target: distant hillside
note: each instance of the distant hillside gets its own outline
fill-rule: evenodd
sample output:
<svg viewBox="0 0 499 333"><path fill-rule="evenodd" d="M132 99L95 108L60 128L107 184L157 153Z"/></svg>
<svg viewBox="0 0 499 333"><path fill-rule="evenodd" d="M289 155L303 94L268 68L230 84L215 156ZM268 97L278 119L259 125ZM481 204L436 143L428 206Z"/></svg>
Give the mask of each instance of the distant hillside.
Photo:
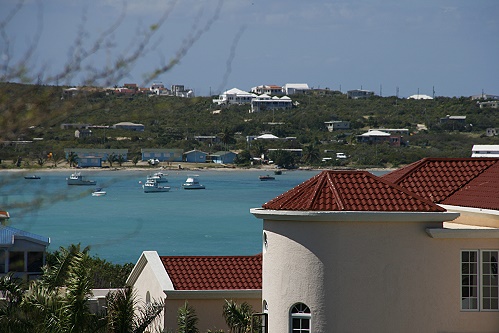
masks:
<svg viewBox="0 0 499 333"><path fill-rule="evenodd" d="M499 109L480 109L476 102L468 98L456 98L438 97L433 100L410 100L393 97L375 97L365 100L351 100L339 92L329 91L311 92L307 94L290 96L297 106L291 110L264 111L259 113L249 113L249 104L219 108L209 97L186 98L153 96L121 96L88 90L72 97L62 95L63 87L42 86L0 83L0 140L5 143L0 147L0 159L9 163L20 156L35 161L45 156L49 152L62 157L64 147L127 148L131 156L137 155L141 148L180 148L186 150L197 149L212 153L227 148L240 151L248 151L244 155L260 156L269 149L284 148L306 148L311 158L305 158L303 163L326 166L344 165L353 167L374 166L396 166L413 162L423 157L437 156L444 157L470 157L473 144L499 144L499 138L484 136L486 128L499 127ZM409 130L410 134L402 139L408 144L399 147L391 147L386 144L374 145L357 143L356 136L374 128L401 128ZM75 128L62 129L61 124L87 124L103 127L91 129L91 137L75 139ZM142 123L146 129L142 132L103 128L120 122ZM324 122L333 120L350 121L350 130L328 132ZM294 137L296 140L284 140L247 142L246 137L259 135L265 133L271 133L279 138ZM440 122L447 116L466 116L465 122L460 125ZM321 162L322 157L334 157L336 152L343 152L350 157L345 160L337 161L333 158L327 162ZM197 141L194 136L215 136L221 137L223 142ZM19 141L34 141L22 145Z"/></svg>

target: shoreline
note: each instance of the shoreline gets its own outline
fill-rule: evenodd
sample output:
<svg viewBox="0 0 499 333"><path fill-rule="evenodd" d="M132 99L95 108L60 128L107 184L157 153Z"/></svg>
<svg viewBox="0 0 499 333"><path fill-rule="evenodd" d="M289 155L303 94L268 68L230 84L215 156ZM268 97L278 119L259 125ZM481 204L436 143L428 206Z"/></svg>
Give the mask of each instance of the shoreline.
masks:
<svg viewBox="0 0 499 333"><path fill-rule="evenodd" d="M16 172L30 174L34 174L46 172L56 171L72 173L73 172L88 172L107 171L111 172L124 171L149 171L153 172L164 171L222 171L253 171L272 172L276 170L275 166L265 165L260 166L244 167L227 166L225 165L215 166L211 165L207 167L199 164L191 163L179 163L177 167L169 166L159 166L157 167L145 165L141 166L93 167L83 168L77 168L66 166L59 166L55 167L51 166L47 167L19 168L8 168L0 169L0 174L2 171L9 172ZM300 171L318 171L331 170L335 171L348 170L379 171L385 171L389 172L398 169L396 168L375 168L329 167L301 167L294 169L278 169L285 172Z"/></svg>

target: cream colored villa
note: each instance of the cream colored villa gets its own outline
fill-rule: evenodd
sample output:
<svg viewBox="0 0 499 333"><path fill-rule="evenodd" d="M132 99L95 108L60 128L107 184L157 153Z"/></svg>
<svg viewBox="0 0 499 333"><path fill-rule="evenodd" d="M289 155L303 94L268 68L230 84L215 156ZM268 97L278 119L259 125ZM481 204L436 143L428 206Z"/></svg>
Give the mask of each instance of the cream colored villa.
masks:
<svg viewBox="0 0 499 333"><path fill-rule="evenodd" d="M239 288L256 291L252 299L253 309L265 313L264 332L314 333L345 332L499 332L498 260L499 254L499 158L436 159L427 158L379 178L366 171L325 171L257 208L251 209L252 214L263 221L263 247L261 260L261 297L256 296L260 290L239 275ZM130 284L136 286L147 300L147 292L166 298L165 317L175 316L178 305L199 291L202 296L206 291L188 289L183 295L173 284L191 280L195 271L184 270L156 259L156 264L147 264L149 254L144 252L129 279ZM221 299L232 297L227 287L215 287L210 294ZM218 323L220 315L209 318L203 314L203 327L223 327L209 324L210 320ZM214 283L223 278L216 274L198 273ZM259 269L257 263L245 273L249 279ZM226 268L239 267L238 260Z"/></svg>
<svg viewBox="0 0 499 333"><path fill-rule="evenodd" d="M497 262L499 251L499 159L425 159L379 178L367 172L357 171L325 171L295 188L251 211L257 218L263 219L263 271L262 304L268 315L268 332L499 332L498 279Z"/></svg>

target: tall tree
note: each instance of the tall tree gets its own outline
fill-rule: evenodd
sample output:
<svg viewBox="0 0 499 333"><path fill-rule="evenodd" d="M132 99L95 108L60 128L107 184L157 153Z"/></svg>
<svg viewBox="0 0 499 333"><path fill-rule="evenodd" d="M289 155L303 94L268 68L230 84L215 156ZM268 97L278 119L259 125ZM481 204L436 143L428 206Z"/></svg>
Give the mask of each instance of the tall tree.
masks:
<svg viewBox="0 0 499 333"><path fill-rule="evenodd" d="M320 153L318 147L313 144L311 144L304 147L303 155L302 156L301 161L307 164L313 164L319 161L320 161Z"/></svg>
<svg viewBox="0 0 499 333"><path fill-rule="evenodd" d="M70 167L77 166L78 162L78 155L74 152L70 152L67 157L67 159L66 159L69 164Z"/></svg>
<svg viewBox="0 0 499 333"><path fill-rule="evenodd" d="M230 145L236 143L236 141L234 137L234 132L229 129L228 127L224 127L224 128L220 134L219 132L220 139L221 141L224 145L224 149L227 150L229 149Z"/></svg>

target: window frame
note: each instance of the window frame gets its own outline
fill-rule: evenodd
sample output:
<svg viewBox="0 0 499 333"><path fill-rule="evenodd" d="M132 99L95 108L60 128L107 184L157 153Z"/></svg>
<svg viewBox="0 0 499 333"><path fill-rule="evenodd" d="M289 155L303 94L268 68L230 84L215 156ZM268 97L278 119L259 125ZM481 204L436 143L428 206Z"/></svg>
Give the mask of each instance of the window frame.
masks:
<svg viewBox="0 0 499 333"><path fill-rule="evenodd" d="M497 269L497 265L499 253L499 249L464 249L460 251L460 311L465 312L499 312L499 307L497 304L499 301L498 289L499 291L499 279ZM467 308L463 307L466 298L476 300L473 304ZM465 295L464 291L468 288L468 292L474 287L476 295ZM476 255L474 261L469 260L471 252ZM467 253L468 257L468 261L463 261L463 256ZM497 308L491 308L494 300ZM466 279L468 284L462 284ZM488 261L484 258L488 255ZM468 270L464 270L467 264ZM488 304L484 303L488 300Z"/></svg>
<svg viewBox="0 0 499 333"><path fill-rule="evenodd" d="M312 317L310 308L306 304L301 302L297 302L291 306L289 311L290 329L290 333L312 333ZM300 323L304 320L308 320L308 329L304 329L300 327L295 329L294 325L294 319L299 319ZM295 309L297 309L297 306L301 306L305 308L306 311L301 310L294 312Z"/></svg>

